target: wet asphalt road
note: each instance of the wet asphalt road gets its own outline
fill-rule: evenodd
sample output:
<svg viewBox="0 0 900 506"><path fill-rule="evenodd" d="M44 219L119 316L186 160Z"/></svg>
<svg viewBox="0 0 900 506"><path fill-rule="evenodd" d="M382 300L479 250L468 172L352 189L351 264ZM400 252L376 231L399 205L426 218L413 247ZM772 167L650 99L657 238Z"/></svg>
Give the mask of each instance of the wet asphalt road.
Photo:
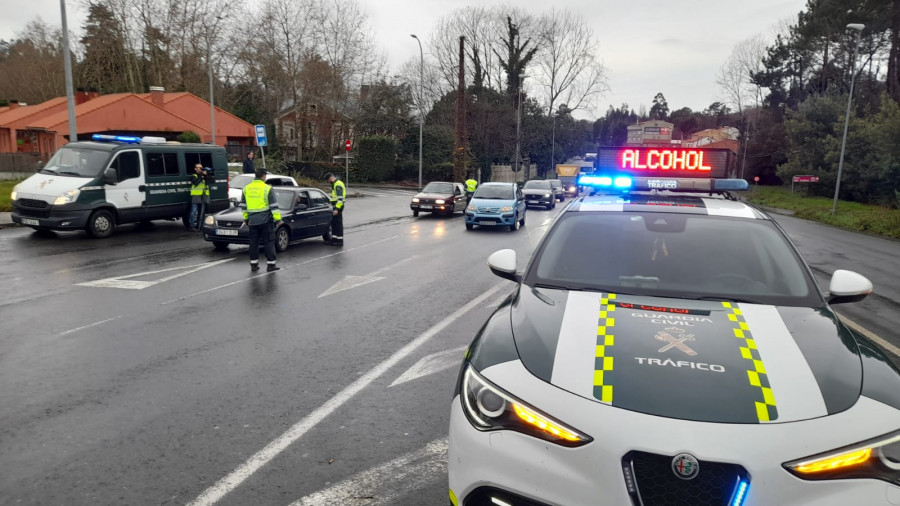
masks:
<svg viewBox="0 0 900 506"><path fill-rule="evenodd" d="M526 226L517 232L497 230L465 231L462 217L410 216L407 191L367 190L368 196L348 203L343 251L310 239L279 255L280 272L250 274L245 246L221 253L177 223L164 222L145 228L127 225L106 241L91 240L82 233L41 236L27 229L0 230L0 285L6 288L0 307L0 504L276 504L387 504L416 505L447 504L445 460L449 400L463 350L492 309L512 288L512 283L491 275L483 261L501 247L517 249L522 268L557 211L528 210ZM890 272L900 254L900 243L849 233L786 217L777 217L821 277L846 267L872 277L880 294L859 304L836 307L841 313L900 346L897 273ZM108 279L110 284L141 289L79 285Z"/></svg>

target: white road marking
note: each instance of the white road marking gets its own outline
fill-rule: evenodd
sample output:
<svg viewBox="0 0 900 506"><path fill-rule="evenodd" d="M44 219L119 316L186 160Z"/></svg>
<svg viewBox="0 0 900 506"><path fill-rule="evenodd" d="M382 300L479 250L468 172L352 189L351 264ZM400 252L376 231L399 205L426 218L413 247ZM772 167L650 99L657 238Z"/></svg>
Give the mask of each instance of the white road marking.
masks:
<svg viewBox="0 0 900 506"><path fill-rule="evenodd" d="M112 321L117 320L123 316L118 316L101 321L89 324L79 327L58 333L57 336L58 337L70 334L89 328L93 327Z"/></svg>
<svg viewBox="0 0 900 506"><path fill-rule="evenodd" d="M291 504L293 506L365 505L370 506L394 504L406 495L424 487L445 475L447 467L448 438L442 438L429 443L423 448L355 475L327 488L306 496Z"/></svg>
<svg viewBox="0 0 900 506"><path fill-rule="evenodd" d="M377 275L406 262L416 257L416 254L387 266L383 267L365 275L359 276L347 275L316 298L320 298L340 292L368 284L385 278Z"/></svg>
<svg viewBox="0 0 900 506"><path fill-rule="evenodd" d="M392 383L389 387L397 385L439 372L452 367L460 365L465 351L468 347L462 347L437 353L424 357L406 371Z"/></svg>
<svg viewBox="0 0 900 506"><path fill-rule="evenodd" d="M861 334L867 338L875 342L883 348L889 351L899 358L900 356L900 348L899 348L886 340L851 320L844 315L838 314L839 319L853 330Z"/></svg>
<svg viewBox="0 0 900 506"><path fill-rule="evenodd" d="M160 303L160 305L166 305L181 301L246 282L259 277L274 274L276 272L264 272L257 275L235 281L207 289L174 299ZM346 249L330 254L318 257L302 262L288 266L282 267L282 271L305 265L314 262L374 245L395 239L400 236L396 235L390 237L355 247Z"/></svg>
<svg viewBox="0 0 900 506"><path fill-rule="evenodd" d="M110 278L76 284L77 286L115 288L130 289L144 289L155 285L164 282L209 268L235 259L229 258L223 260L186 266L182 266ZM158 279L150 281L135 280L131 278L150 276L167 272L177 272L177 273Z"/></svg>
<svg viewBox="0 0 900 506"><path fill-rule="evenodd" d="M236 469L203 492L198 498L191 502L188 506L205 506L214 504L238 486L332 413L436 334L498 292L502 288L509 286L505 283L500 283L489 289L450 315L398 350L388 358L346 387L318 408L306 416L261 450L253 455Z"/></svg>

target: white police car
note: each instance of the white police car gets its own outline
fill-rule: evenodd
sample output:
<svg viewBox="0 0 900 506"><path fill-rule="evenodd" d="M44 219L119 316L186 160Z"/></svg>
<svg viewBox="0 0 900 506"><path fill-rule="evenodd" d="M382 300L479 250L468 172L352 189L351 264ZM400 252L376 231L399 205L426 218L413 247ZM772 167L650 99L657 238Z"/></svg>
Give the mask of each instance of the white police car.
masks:
<svg viewBox="0 0 900 506"><path fill-rule="evenodd" d="M836 270L824 295L786 234L762 210L732 199L730 191L747 187L745 180L710 179L716 170L701 171L711 156L689 169L685 153L670 154L668 170L643 152L632 167L622 161L613 173L603 166L582 184L634 190L668 189L582 197L570 204L548 231L520 276L514 250L499 250L487 260L494 274L519 282L515 291L484 324L467 352L452 403L449 436L449 496L453 505L826 505L900 504L900 374L877 347L842 324L830 305L858 301L871 292L872 284L860 274Z"/></svg>

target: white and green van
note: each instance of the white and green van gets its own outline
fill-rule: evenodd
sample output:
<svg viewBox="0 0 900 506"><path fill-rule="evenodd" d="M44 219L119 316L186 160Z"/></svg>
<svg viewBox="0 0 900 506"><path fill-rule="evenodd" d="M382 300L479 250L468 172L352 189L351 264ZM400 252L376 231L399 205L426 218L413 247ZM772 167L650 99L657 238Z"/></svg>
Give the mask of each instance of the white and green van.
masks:
<svg viewBox="0 0 900 506"><path fill-rule="evenodd" d="M210 199L206 212L210 214L229 207L227 182L228 168L225 149L215 145L173 143L161 138L94 135L94 141L69 143L59 149L40 171L16 186L12 193L12 221L40 230L86 230L89 235L100 238L109 236L118 224L181 218L187 227L190 213L190 179L196 162L213 169L215 181L210 188Z"/></svg>

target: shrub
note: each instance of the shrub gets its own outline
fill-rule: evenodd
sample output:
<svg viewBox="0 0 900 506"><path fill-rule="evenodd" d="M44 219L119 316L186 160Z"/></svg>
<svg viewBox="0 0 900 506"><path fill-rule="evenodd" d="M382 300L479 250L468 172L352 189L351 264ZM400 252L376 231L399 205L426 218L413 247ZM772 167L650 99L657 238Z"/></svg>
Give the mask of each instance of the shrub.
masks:
<svg viewBox="0 0 900 506"><path fill-rule="evenodd" d="M184 131L176 137L176 140L183 143L201 143L201 137L196 133L192 131Z"/></svg>

